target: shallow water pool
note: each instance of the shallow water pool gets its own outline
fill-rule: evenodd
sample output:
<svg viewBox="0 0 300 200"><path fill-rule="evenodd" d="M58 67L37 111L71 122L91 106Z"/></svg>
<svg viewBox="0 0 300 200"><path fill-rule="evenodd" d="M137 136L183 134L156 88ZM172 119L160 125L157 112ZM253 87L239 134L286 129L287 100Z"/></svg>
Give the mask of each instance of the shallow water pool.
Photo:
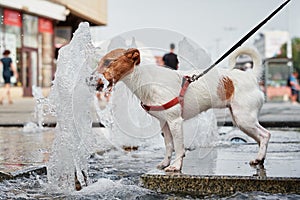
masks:
<svg viewBox="0 0 300 200"><path fill-rule="evenodd" d="M163 146L142 146L136 151L128 152L115 147L99 132L97 141L100 145L96 153L90 156L88 169L89 171L89 186L84 188L80 191L66 193L59 191L54 191L48 188L46 175L38 175L34 173L29 177L24 177L0 182L0 199L175 199L193 199L196 197L187 196L183 196L179 194L163 194L145 189L141 186L139 177L145 173L156 171L155 167L163 157L164 150ZM47 163L53 139L54 138L53 129L47 129L36 132L23 132L22 129L10 128L0 128L0 169L13 171L35 165ZM273 137L270 143L270 154L271 160L282 152L283 156L285 151L289 151L289 155L295 155L298 160L300 149L299 145L300 135L297 130L273 130ZM241 193L237 193L231 196L221 198L225 199L300 199L300 194L273 194L263 193L259 192ZM217 148L222 148L230 152L230 150L239 151L252 151L249 144L230 144L230 133L236 130L224 128L220 129L220 143ZM207 199L219 199L222 197L214 196L207 197ZM288 141L289 150L280 147L286 147ZM272 169L267 169L267 176L269 171L273 174ZM297 171L289 174L300 174ZM244 175L251 175L251 170L249 167L249 174ZM228 173L228 169L222 171ZM201 173L207 173L204 169ZM237 136L239 132L232 135ZM220 160L218 156L214 159ZM272 143L277 145L272 147ZM98 131L96 128L92 130ZM227 133L223 132L226 129ZM216 170L221 170L215 167Z"/></svg>

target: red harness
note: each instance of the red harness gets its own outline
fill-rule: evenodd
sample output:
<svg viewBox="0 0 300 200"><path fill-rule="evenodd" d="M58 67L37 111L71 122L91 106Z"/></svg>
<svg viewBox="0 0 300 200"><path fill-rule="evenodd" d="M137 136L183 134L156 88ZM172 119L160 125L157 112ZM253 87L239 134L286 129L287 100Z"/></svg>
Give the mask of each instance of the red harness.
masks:
<svg viewBox="0 0 300 200"><path fill-rule="evenodd" d="M182 109L183 109L184 103L184 96L187 89L190 83L191 83L190 78L189 76L184 76L182 82L182 87L180 91L179 96L174 98L168 102L162 105L158 106L152 106L146 105L141 102L141 104L142 108L148 112L149 111L160 111L168 109L180 103Z"/></svg>

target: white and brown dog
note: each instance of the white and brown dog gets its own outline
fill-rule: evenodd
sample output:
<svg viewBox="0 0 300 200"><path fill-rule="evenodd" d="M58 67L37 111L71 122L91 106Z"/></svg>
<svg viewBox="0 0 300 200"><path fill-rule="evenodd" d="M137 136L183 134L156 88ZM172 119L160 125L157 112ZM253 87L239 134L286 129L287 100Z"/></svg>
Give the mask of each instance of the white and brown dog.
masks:
<svg viewBox="0 0 300 200"><path fill-rule="evenodd" d="M140 62L140 52L136 49L117 49L110 52L101 59L97 69L109 82L109 87L119 81L123 81L127 86L141 101L144 108L161 122L161 127L164 134L164 138L166 150L166 154L163 160L159 163L158 168L168 171L181 171L185 154L183 131L183 121L191 118L202 112L212 108L229 108L234 122L239 128L258 143L259 149L257 157L249 164L262 164L265 158L270 135L269 131L262 127L258 121L258 114L264 101L264 96L259 87L258 82L261 75L261 61L257 52L250 48L244 47L236 50L231 56L230 61L232 67L236 64L236 58L243 53L253 58L253 68L246 71L232 68L230 69L214 68L198 80L189 84L188 77L184 84L183 81L184 77L199 73L199 71L181 72L153 65L142 66L138 66ZM101 90L103 86L103 82L99 78L97 90ZM175 161L170 165L172 153L175 149Z"/></svg>

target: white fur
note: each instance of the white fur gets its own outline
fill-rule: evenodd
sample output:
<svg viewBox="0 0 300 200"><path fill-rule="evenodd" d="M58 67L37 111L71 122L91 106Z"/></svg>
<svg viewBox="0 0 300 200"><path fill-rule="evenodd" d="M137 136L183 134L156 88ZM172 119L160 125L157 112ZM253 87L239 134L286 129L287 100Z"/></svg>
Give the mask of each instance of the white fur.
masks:
<svg viewBox="0 0 300 200"><path fill-rule="evenodd" d="M159 119L164 135L166 150L166 154L164 159L158 166L158 168L163 168L167 171L180 171L182 167L182 162L185 152L183 142L182 124L184 120L190 119L201 112L211 108L223 108L228 107L232 114L234 123L243 131L257 141L260 147L257 157L252 163L257 164L264 161L266 154L267 144L270 137L270 133L260 125L257 118L260 109L264 101L264 96L259 87L258 82L261 72L261 61L256 51L252 49L243 47L238 49L231 55L230 62L231 66L234 66L236 57L241 54L246 54L252 57L254 65L252 70L243 71L238 69L221 69L216 67L195 82L191 83L184 97L184 106L182 112L180 104L163 111L150 111L150 114ZM126 76L122 80L135 95L146 105L161 105L169 101L178 95L181 88L182 79L184 75L188 75L199 74L199 71L184 72L176 71L153 65L136 66L133 72ZM225 76L229 77L233 81L234 87L234 92L233 96L230 100L222 101L217 94L217 89L219 84L219 80ZM175 150L175 160L170 166L172 151Z"/></svg>

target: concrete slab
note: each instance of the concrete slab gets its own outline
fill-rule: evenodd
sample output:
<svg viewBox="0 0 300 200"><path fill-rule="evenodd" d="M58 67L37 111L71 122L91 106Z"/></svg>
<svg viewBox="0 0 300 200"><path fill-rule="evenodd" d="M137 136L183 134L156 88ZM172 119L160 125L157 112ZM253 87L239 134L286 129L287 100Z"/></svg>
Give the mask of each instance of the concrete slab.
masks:
<svg viewBox="0 0 300 200"><path fill-rule="evenodd" d="M184 162L182 173L166 173L160 170L154 170L149 172L141 177L142 182L144 186L149 189L165 193L178 193L195 196L220 195L229 195L239 191L240 192L260 191L270 193L300 193L300 132L292 132L273 131L273 137L270 141L268 149L267 158L264 165L256 166L250 166L249 161L255 157L258 149L257 144L253 143L229 145L224 144L220 146L208 148L202 148L192 151L187 152Z"/></svg>
<svg viewBox="0 0 300 200"><path fill-rule="evenodd" d="M0 171L0 181L6 180L13 179L21 177L25 177L29 178L33 173L39 175L45 175L47 174L47 170L45 165L41 165L39 166L33 166L20 168L20 169L9 172L4 172Z"/></svg>
<svg viewBox="0 0 300 200"><path fill-rule="evenodd" d="M206 197L211 195L224 196L228 196L233 194L237 192L245 192L260 191L272 194L276 194L280 193L285 194L300 194L300 178L273 178L275 177L267 178L255 177L233 176L197 176L180 174L166 175L152 175L146 174L141 177L142 182L144 187L158 192L165 193L171 193L190 196L195 197Z"/></svg>

